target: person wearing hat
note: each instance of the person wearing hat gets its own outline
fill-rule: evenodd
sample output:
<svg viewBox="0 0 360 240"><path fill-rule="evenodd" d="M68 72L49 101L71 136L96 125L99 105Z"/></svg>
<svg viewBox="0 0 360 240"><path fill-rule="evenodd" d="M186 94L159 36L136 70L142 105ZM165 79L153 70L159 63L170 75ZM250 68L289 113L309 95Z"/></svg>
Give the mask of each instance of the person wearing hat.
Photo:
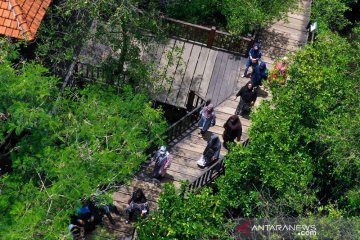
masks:
<svg viewBox="0 0 360 240"><path fill-rule="evenodd" d="M256 66L254 71L251 76L251 82L253 86L254 87L258 87L256 86L262 85L262 80L267 80L268 71L267 70L266 64L265 62L261 62L260 65L258 65Z"/></svg>
<svg viewBox="0 0 360 240"><path fill-rule="evenodd" d="M251 48L249 52L249 56L247 60L246 61L246 67L243 75L242 76L242 77L246 77L247 76L247 72L249 67L252 66L253 68L257 66L262 56L262 52L261 52L259 43L255 43L253 48Z"/></svg>
<svg viewBox="0 0 360 240"><path fill-rule="evenodd" d="M216 117L214 112L214 108L213 104L210 103L209 105L202 107L204 108L200 111L201 117L201 118L198 123L198 127L202 129L201 130L199 134L205 134L210 127L215 125Z"/></svg>
<svg viewBox="0 0 360 240"><path fill-rule="evenodd" d="M165 176L166 172L166 170L170 167L171 163L171 158L170 154L167 150L165 146L161 146L160 148L155 154L153 158L154 162L155 160L155 165L152 173L152 177L155 178L161 178Z"/></svg>

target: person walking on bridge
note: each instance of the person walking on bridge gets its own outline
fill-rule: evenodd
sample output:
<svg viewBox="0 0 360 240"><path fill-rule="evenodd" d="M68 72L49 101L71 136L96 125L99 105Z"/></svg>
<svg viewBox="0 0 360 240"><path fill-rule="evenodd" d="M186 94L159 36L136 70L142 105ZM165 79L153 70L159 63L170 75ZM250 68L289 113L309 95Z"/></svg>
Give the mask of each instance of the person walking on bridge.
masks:
<svg viewBox="0 0 360 240"><path fill-rule="evenodd" d="M254 90L253 86L251 82L249 82L244 86L243 86L237 94L235 100L240 96L240 101L235 112L236 115L239 115L244 116L242 115L250 111L251 107L252 106L253 106L255 102L257 97L257 93Z"/></svg>
<svg viewBox="0 0 360 240"><path fill-rule="evenodd" d="M267 69L266 64L265 62L261 62L260 65L257 65L254 70L254 71L251 76L251 82L253 86L253 87L257 87L262 85L262 80L267 80L268 73Z"/></svg>
<svg viewBox="0 0 360 240"><path fill-rule="evenodd" d="M260 45L259 43L255 43L253 47L254 48L251 48L249 52L249 56L247 60L246 61L246 67L243 75L242 76L242 77L246 77L247 76L247 72L250 66L252 66L253 69L257 66L262 56L262 53L260 49Z"/></svg>
<svg viewBox="0 0 360 240"><path fill-rule="evenodd" d="M209 105L202 107L204 108L200 111L201 117L201 118L198 123L198 126L201 130L199 134L205 134L210 127L215 125L216 117L214 112L214 108L213 104L209 104Z"/></svg>
<svg viewBox="0 0 360 240"><path fill-rule="evenodd" d="M200 167L204 167L209 165L215 162L219 159L221 147L221 142L219 136L213 133L210 138L206 147L204 150L204 151L201 158L197 161L197 163Z"/></svg>
<svg viewBox="0 0 360 240"><path fill-rule="evenodd" d="M170 166L171 162L171 158L170 154L167 150L165 146L161 146L160 148L155 154L153 158L154 162L155 160L155 165L153 170L152 177L157 178L162 178L165 176L166 172L166 171Z"/></svg>
<svg viewBox="0 0 360 240"><path fill-rule="evenodd" d="M127 212L129 216L127 221L125 222L128 223L129 223L134 220L135 215L145 216L149 214L149 205L144 193L143 192L143 191L140 187L133 192L131 197L128 202L129 205L128 206L125 210L126 214Z"/></svg>
<svg viewBox="0 0 360 240"><path fill-rule="evenodd" d="M226 149L229 149L228 143L234 142L235 140L239 141L241 140L242 130L241 122L238 116L236 115L234 115L230 117L229 118L223 126L224 127L223 138L223 144Z"/></svg>

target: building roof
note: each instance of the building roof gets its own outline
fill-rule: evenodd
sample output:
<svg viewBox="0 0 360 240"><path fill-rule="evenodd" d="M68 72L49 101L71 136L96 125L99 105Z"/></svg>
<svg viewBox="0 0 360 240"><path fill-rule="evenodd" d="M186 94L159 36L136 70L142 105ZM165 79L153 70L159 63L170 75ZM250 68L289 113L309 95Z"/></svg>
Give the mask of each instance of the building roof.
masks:
<svg viewBox="0 0 360 240"><path fill-rule="evenodd" d="M36 33L45 14L46 10L49 6L52 0L0 0L0 35L4 35L15 38L19 39L32 40L35 38Z"/></svg>

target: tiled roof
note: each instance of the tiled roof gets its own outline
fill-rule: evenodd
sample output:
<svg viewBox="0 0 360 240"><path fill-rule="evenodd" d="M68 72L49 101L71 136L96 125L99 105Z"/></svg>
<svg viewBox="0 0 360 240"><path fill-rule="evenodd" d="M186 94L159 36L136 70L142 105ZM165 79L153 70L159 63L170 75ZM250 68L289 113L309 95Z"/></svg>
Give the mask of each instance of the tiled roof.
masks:
<svg viewBox="0 0 360 240"><path fill-rule="evenodd" d="M20 39L33 40L47 9L52 1L50 0L0 0L0 35L4 35Z"/></svg>

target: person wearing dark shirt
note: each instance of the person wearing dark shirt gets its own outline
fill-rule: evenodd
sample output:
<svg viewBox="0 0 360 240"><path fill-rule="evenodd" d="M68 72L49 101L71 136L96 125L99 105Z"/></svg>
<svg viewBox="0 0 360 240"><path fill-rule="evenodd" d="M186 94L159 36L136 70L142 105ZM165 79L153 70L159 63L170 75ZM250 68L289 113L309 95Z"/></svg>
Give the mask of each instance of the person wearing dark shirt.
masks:
<svg viewBox="0 0 360 240"><path fill-rule="evenodd" d="M70 223L68 227L70 233L74 240L84 239L85 229L84 231L85 222L77 216L75 215L71 215L70 218Z"/></svg>
<svg viewBox="0 0 360 240"><path fill-rule="evenodd" d="M240 96L240 101L235 112L236 115L242 115L246 112L248 112L253 104L255 103L257 96L256 92L255 92L251 82L249 82L244 86L243 86L237 94L235 100Z"/></svg>
<svg viewBox="0 0 360 240"><path fill-rule="evenodd" d="M230 142L234 142L235 138L238 142L239 141L241 140L242 130L241 122L238 116L236 115L234 115L230 117L229 118L224 125L223 139L223 144L226 149L228 149L228 143Z"/></svg>
<svg viewBox="0 0 360 240"><path fill-rule="evenodd" d="M212 134L205 149L204 150L202 157L197 163L200 167L204 167L209 165L215 162L219 159L221 147L221 142L219 136L213 133Z"/></svg>
<svg viewBox="0 0 360 240"><path fill-rule="evenodd" d="M260 65L256 66L253 73L252 74L251 78L251 82L254 88L255 87L262 85L262 80L267 80L267 76L268 74L265 62L261 62Z"/></svg>
<svg viewBox="0 0 360 240"><path fill-rule="evenodd" d="M149 206L146 198L144 193L143 193L142 189L138 188L133 192L132 197L128 200L129 205L126 209L125 211L127 212L129 216L128 221L125 221L128 223L134 220L134 216L135 214L143 216L147 215L149 212Z"/></svg>
<svg viewBox="0 0 360 240"><path fill-rule="evenodd" d="M257 43L255 43L253 48L251 48L249 52L249 56L247 60L246 61L246 65L244 73L242 76L242 77L246 77L247 76L247 72L250 66L251 66L254 68L258 65L260 58L261 60L262 54L262 53L260 49L260 45Z"/></svg>

